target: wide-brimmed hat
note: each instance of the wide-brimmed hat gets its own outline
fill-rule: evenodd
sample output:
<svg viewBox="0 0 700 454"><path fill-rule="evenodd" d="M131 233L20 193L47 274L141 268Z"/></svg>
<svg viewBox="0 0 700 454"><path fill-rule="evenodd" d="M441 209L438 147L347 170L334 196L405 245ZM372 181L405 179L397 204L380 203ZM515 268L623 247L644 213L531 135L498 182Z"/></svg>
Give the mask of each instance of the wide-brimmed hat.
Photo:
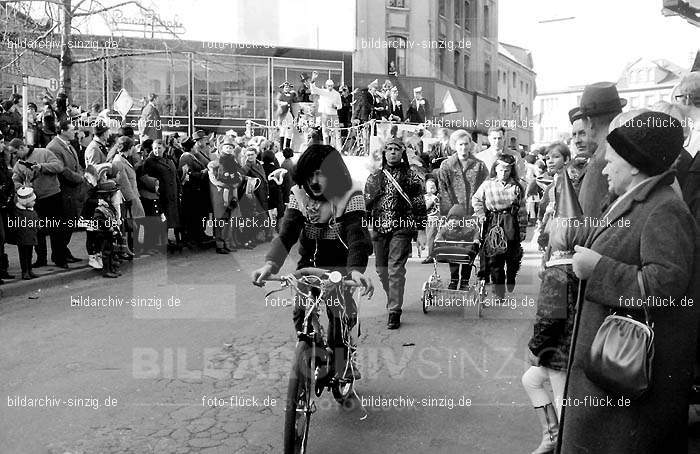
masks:
<svg viewBox="0 0 700 454"><path fill-rule="evenodd" d="M611 82L598 82L585 87L580 102L580 106L581 114L587 117L620 112L627 103L626 99L621 99L618 92L615 84Z"/></svg>
<svg viewBox="0 0 700 454"><path fill-rule="evenodd" d="M606 140L618 155L645 174L652 176L657 175L669 169L681 152L684 141L683 129L679 121L664 113L652 111L646 111L632 118L619 127L614 129L607 135Z"/></svg>
<svg viewBox="0 0 700 454"><path fill-rule="evenodd" d="M207 136L204 130L196 130L192 136L192 139L195 141L206 138Z"/></svg>
<svg viewBox="0 0 700 454"><path fill-rule="evenodd" d="M579 107L575 107L568 112L570 122L572 126L575 121L580 119L584 117Z"/></svg>

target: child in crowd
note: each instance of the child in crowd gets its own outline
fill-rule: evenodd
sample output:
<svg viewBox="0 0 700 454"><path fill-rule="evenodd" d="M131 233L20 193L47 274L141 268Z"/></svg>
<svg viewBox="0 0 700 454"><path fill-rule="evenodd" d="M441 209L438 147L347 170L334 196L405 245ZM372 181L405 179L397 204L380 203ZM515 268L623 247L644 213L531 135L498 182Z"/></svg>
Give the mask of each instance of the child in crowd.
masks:
<svg viewBox="0 0 700 454"><path fill-rule="evenodd" d="M436 236L440 219L440 199L437 190L437 182L434 176L428 175L425 181L426 194L424 195L427 211L426 239L428 251L427 257L423 261L422 263L432 263L433 244Z"/></svg>
<svg viewBox="0 0 700 454"><path fill-rule="evenodd" d="M480 240L480 231L479 224L476 218L472 217L468 218L464 207L460 205L454 205L448 213L446 224L440 227L435 238L436 242L444 241L451 242L476 242ZM448 289L465 289L468 284L471 272L471 265L462 265L461 276L460 273L460 265L450 263L450 269L451 277ZM470 254L472 262L476 256L477 250L476 246L450 245L439 246L439 248L434 250L434 253L445 253Z"/></svg>
<svg viewBox="0 0 700 454"><path fill-rule="evenodd" d="M103 271L103 277L108 278L115 278L121 275L119 268L119 259L117 251L119 245L123 243L123 239L119 228L120 222L118 210L113 202L114 196L118 189L117 184L112 180L107 180L98 184L95 189L98 198L97 203L92 219L92 223L95 229L97 242L102 257Z"/></svg>
<svg viewBox="0 0 700 454"><path fill-rule="evenodd" d="M29 280L38 277L32 270L32 248L38 244L38 216L34 208L36 196L32 187L26 186L22 186L16 190L16 204L15 216L16 224L15 237L18 250L22 276L22 280Z"/></svg>
<svg viewBox="0 0 700 454"><path fill-rule="evenodd" d="M532 337L528 344L530 361L532 365L522 376L522 383L540 420L543 436L541 443L536 452L550 452L556 447L558 434L558 422L561 412L575 312L579 281L573 271L572 260L575 245L583 245L588 233L581 222L575 222L580 227L574 228L573 219L581 220L583 215L572 183L565 169L561 174L562 181L560 193L555 197L556 202L552 212L553 217L548 223L548 244L543 257L544 268L538 273L542 280L538 296L536 318ZM546 381L550 381L552 396L544 386Z"/></svg>

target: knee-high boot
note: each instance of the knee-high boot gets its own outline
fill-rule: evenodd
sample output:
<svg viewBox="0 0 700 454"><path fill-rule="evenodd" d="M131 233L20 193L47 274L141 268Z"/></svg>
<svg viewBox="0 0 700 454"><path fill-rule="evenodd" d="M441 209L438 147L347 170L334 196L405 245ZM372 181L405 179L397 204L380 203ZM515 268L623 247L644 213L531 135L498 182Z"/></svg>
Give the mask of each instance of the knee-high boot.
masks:
<svg viewBox="0 0 700 454"><path fill-rule="evenodd" d="M559 429L556 411L551 403L541 407L534 407L541 424L543 435L540 445L531 454L544 454L553 453L556 447L557 443Z"/></svg>

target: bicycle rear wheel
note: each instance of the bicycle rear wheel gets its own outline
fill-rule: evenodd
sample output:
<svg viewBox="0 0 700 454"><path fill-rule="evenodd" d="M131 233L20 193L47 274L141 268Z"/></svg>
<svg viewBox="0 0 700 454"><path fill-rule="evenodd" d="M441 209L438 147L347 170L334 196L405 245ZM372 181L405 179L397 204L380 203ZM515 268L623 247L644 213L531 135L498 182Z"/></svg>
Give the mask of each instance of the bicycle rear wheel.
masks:
<svg viewBox="0 0 700 454"><path fill-rule="evenodd" d="M299 342L297 346L288 385L287 398L285 409L284 444L284 454L300 454L305 453L308 440L309 427L312 410L313 376L314 361L312 348L307 342Z"/></svg>

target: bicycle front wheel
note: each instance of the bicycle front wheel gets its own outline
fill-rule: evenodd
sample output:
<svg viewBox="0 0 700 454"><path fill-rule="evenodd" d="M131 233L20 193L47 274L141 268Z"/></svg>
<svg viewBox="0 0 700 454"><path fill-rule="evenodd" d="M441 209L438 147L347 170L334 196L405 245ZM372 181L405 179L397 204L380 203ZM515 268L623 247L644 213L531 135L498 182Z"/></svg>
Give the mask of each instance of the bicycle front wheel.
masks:
<svg viewBox="0 0 700 454"><path fill-rule="evenodd" d="M307 342L299 342L297 346L288 385L287 398L285 409L284 444L284 454L302 454L306 452L312 408L314 361L312 348Z"/></svg>

